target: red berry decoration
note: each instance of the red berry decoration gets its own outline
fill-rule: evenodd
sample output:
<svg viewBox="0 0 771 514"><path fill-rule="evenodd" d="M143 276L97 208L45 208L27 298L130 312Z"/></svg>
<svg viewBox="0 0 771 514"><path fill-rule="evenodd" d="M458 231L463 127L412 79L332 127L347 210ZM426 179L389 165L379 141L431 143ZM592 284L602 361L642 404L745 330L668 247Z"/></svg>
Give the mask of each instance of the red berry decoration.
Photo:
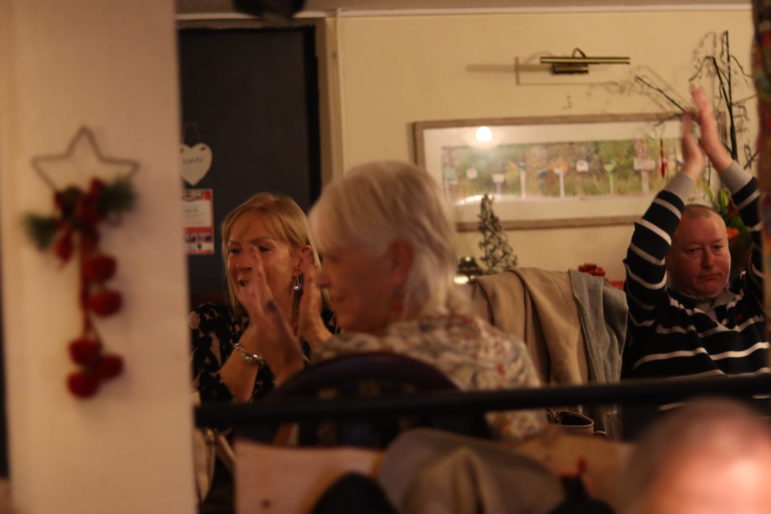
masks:
<svg viewBox="0 0 771 514"><path fill-rule="evenodd" d="M68 376L67 383L69 389L72 394L80 398L90 398L98 391L99 385L98 379L94 376L84 371L78 371L72 373Z"/></svg>
<svg viewBox="0 0 771 514"><path fill-rule="evenodd" d="M96 225L101 220L101 216L98 210L97 202L97 198L90 194L85 195L82 202L81 201L80 210L77 216L80 222L87 225Z"/></svg>
<svg viewBox="0 0 771 514"><path fill-rule="evenodd" d="M101 195L107 186L103 180L94 177L91 180L89 186L89 194L98 199L99 199Z"/></svg>
<svg viewBox="0 0 771 514"><path fill-rule="evenodd" d="M118 376L123 372L123 359L119 355L111 354L106 354L96 364L93 371L100 380L108 380Z"/></svg>
<svg viewBox="0 0 771 514"><path fill-rule="evenodd" d="M99 283L103 283L113 277L117 267L117 263L115 257L100 253L92 255L86 259L83 265L83 276L88 280Z"/></svg>
<svg viewBox="0 0 771 514"><path fill-rule="evenodd" d="M62 262L66 263L71 258L74 249L72 239L72 233L66 230L55 242L53 246L53 250L55 254Z"/></svg>
<svg viewBox="0 0 771 514"><path fill-rule="evenodd" d="M593 263L584 263L578 267L578 271L584 272L596 276L605 276L606 273L604 269L600 267Z"/></svg>
<svg viewBox="0 0 771 514"><path fill-rule="evenodd" d="M122 297L120 293L116 291L108 289L105 289L92 295L88 301L88 305L91 311L96 315L104 317L109 316L119 311L122 305Z"/></svg>
<svg viewBox="0 0 771 514"><path fill-rule="evenodd" d="M96 362L100 355L102 346L101 342L83 337L74 340L69 343L69 352L72 359L75 363L86 366Z"/></svg>
<svg viewBox="0 0 771 514"><path fill-rule="evenodd" d="M59 190L46 172L46 167L41 165L41 158L32 159L32 166L53 190L54 213L49 215L31 213L24 217L27 234L38 249L51 250L62 266L75 259L80 272L77 299L82 320L80 336L69 341L67 348L70 357L79 369L67 375L67 388L77 398L90 398L98 392L101 382L115 378L124 371L123 357L112 353L106 354L94 318L113 315L122 308L122 296L120 292L107 286L107 282L115 276L118 261L115 256L100 251L100 226L105 220L120 221L121 215L133 208L136 195L130 179L139 166L135 161L120 160L129 166L126 173L108 182L96 177L91 179L87 191L75 184ZM107 162L98 151L93 133L85 126L76 135L71 146L81 137L86 137L99 161Z"/></svg>
<svg viewBox="0 0 771 514"><path fill-rule="evenodd" d="M75 186L70 186L63 190L55 192L54 199L55 206L61 211L61 216L63 220L69 220L72 216L77 207L77 205L83 194L82 190Z"/></svg>

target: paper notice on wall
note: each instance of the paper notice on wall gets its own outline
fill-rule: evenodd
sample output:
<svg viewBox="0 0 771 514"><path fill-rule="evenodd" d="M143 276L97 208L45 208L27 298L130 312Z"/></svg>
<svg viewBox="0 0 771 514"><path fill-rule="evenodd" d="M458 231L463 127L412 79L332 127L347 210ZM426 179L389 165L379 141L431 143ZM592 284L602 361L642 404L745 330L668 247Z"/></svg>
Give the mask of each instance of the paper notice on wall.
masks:
<svg viewBox="0 0 771 514"><path fill-rule="evenodd" d="M213 200L213 189L183 189L183 215L184 231L186 254L191 255L214 254Z"/></svg>

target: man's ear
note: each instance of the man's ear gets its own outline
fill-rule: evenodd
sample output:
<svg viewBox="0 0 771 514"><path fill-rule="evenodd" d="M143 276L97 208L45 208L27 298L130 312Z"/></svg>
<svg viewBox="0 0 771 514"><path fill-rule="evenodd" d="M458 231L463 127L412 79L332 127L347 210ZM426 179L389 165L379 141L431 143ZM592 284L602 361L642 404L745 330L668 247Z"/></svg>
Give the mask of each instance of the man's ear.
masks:
<svg viewBox="0 0 771 514"><path fill-rule="evenodd" d="M392 284L399 287L405 283L412 267L414 256L414 248L411 242L403 238L395 238L389 242L388 249L388 253L390 260L390 272Z"/></svg>

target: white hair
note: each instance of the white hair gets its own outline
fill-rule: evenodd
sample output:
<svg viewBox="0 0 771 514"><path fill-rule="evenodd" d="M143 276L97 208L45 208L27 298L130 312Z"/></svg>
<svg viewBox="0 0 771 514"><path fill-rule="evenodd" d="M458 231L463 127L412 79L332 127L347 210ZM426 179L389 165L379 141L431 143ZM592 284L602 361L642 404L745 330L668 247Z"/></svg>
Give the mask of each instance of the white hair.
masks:
<svg viewBox="0 0 771 514"><path fill-rule="evenodd" d="M455 228L449 208L439 187L427 172L410 164L396 161L375 161L354 167L343 177L325 189L309 214L311 231L321 253L333 249L364 248L381 255L393 239L401 238L409 242L413 249L412 265L402 291L404 303L403 318L460 313L465 311L465 301L453 281L457 264Z"/></svg>

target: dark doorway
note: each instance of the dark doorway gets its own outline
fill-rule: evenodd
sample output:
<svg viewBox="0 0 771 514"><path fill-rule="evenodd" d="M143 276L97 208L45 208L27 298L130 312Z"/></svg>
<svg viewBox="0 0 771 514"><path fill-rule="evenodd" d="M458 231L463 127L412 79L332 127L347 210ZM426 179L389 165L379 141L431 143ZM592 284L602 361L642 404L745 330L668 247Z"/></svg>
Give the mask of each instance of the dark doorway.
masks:
<svg viewBox="0 0 771 514"><path fill-rule="evenodd" d="M212 164L207 174L194 186L185 183L186 189L213 189L214 254L188 255L188 266L191 306L224 297L225 284L218 225L229 211L254 193L265 191L290 195L306 211L320 193L320 165L317 75L314 27L282 29L182 29L179 34L180 74L184 143L190 146L203 142L212 149Z"/></svg>

